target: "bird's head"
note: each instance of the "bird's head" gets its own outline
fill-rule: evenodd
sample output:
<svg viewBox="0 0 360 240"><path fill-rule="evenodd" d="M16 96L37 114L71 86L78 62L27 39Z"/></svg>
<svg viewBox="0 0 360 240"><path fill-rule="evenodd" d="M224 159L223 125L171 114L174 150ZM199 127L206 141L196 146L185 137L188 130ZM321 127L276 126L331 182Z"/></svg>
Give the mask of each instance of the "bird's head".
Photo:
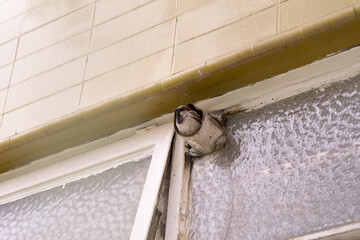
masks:
<svg viewBox="0 0 360 240"><path fill-rule="evenodd" d="M175 114L174 119L174 125L175 129L180 135L185 136L189 136L194 134L200 129L203 118L203 111L197 108L192 104L187 104L189 105L182 105L175 109L174 114Z"/></svg>

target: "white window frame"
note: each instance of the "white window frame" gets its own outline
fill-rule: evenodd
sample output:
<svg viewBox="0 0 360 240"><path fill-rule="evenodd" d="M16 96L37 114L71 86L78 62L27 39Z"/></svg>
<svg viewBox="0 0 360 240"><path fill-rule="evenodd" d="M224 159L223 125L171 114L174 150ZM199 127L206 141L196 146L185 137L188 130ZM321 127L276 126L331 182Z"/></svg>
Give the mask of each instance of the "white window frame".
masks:
<svg viewBox="0 0 360 240"><path fill-rule="evenodd" d="M359 239L360 233L360 222L354 222L356 223L351 223L346 225L338 226L340 227L335 227L317 232L305 235L292 238L288 239L289 240L337 240L341 239L348 240L354 240Z"/></svg>
<svg viewBox="0 0 360 240"><path fill-rule="evenodd" d="M151 161L133 225L130 239L146 239L149 231L154 211L157 204L159 191L167 163L174 132L172 124L167 124L150 130L144 129L134 136L122 140L118 140L119 136L112 136L90 143L81 146L37 161L29 165L4 174L0 175L0 204L4 204L43 191L59 186L64 186L68 183L90 176L121 165L128 162L135 161L147 156L152 155Z"/></svg>

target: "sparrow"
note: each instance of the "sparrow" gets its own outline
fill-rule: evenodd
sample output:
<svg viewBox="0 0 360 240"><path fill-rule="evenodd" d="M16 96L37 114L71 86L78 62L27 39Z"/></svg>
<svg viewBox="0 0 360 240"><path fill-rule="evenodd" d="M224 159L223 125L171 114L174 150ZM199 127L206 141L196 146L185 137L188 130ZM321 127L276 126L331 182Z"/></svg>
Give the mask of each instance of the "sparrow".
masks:
<svg viewBox="0 0 360 240"><path fill-rule="evenodd" d="M174 114L175 114L174 119L174 126L177 133L183 136L189 136L193 135L200 130L203 118L203 111L197 108L192 104L187 104L189 105L182 105L175 109Z"/></svg>

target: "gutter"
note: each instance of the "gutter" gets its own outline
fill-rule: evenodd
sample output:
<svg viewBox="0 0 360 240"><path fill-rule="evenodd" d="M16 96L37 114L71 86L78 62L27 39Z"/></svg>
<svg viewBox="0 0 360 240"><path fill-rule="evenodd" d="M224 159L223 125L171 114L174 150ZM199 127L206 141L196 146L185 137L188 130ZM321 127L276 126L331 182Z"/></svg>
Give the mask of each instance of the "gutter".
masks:
<svg viewBox="0 0 360 240"><path fill-rule="evenodd" d="M360 44L360 3L353 6L315 20L294 29L284 32L262 41L256 42L249 46L228 55L213 59L195 67L179 73L111 99L98 105L92 106L30 130L8 138L0 140L0 173L25 165L32 161L96 139L110 135L120 130L128 128L173 111L177 106L221 95L229 91L240 88L305 65L325 57L331 54L351 48Z"/></svg>

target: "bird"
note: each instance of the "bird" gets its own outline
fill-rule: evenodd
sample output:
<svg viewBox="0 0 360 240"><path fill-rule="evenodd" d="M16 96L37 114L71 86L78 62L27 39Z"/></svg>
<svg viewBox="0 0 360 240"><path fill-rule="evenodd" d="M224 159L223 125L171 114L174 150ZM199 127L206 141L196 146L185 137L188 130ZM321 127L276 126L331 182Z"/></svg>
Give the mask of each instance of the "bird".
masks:
<svg viewBox="0 0 360 240"><path fill-rule="evenodd" d="M174 125L176 132L182 136L191 136L198 132L200 130L203 118L203 111L197 108L192 104L187 104L189 105L182 105L175 109L174 114L175 112L174 121Z"/></svg>

